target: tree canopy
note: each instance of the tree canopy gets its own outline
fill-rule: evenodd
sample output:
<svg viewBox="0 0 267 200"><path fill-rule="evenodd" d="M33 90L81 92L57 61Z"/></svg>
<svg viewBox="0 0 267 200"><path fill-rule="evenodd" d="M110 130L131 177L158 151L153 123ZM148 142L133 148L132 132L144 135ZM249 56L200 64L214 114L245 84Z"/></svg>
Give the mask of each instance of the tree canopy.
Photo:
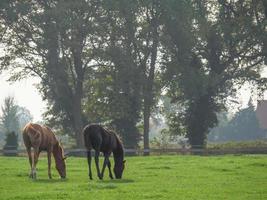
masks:
<svg viewBox="0 0 267 200"><path fill-rule="evenodd" d="M42 98L48 102L46 121L53 127L75 137L77 146L82 146L82 127L88 123L102 123L110 126L120 133L124 142L127 147L137 147L141 138L144 142L144 148L149 148L149 121L155 108L163 95L167 96L174 109L166 114L171 133L186 135L191 145L204 147L208 131L218 123L216 113L225 110L227 97L235 95L236 87L250 81L256 89L263 90L266 86L266 79L260 76L261 68L266 61L267 44L266 23L266 1L260 0L210 0L206 1L188 0L112 0L108 1L100 0L58 0L40 1L32 0L26 1L6 0L0 2L0 36L4 54L0 59L0 70L9 70L11 74L10 80L16 80L30 76L38 76L41 80L39 87Z"/></svg>

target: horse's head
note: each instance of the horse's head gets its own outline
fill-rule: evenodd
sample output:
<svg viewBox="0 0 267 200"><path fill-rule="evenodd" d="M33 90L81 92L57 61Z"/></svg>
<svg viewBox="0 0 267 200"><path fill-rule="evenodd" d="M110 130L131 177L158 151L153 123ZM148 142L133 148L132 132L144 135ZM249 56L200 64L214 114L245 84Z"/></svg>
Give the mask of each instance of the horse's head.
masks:
<svg viewBox="0 0 267 200"><path fill-rule="evenodd" d="M66 169L64 153L62 148L58 142L54 147L53 152L55 159L56 164L56 168L61 177L62 178L66 178Z"/></svg>
<svg viewBox="0 0 267 200"><path fill-rule="evenodd" d="M121 179L122 177L123 172L125 167L125 164L126 160L121 159L123 160L115 162L114 169L113 168L116 179Z"/></svg>

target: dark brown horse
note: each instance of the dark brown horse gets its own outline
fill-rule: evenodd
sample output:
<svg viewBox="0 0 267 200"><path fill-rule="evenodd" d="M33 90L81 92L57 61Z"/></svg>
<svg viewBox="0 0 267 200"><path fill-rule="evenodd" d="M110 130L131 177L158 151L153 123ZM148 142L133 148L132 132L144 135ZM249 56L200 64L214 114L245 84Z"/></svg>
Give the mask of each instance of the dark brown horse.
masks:
<svg viewBox="0 0 267 200"><path fill-rule="evenodd" d="M56 168L62 178L66 178L66 168L64 159L65 159L63 152L63 149L51 129L45 126L42 126L38 124L29 123L24 127L23 132L23 137L24 143L26 147L29 159L30 167L31 167L30 176L31 178L36 179L36 167L38 160L39 155L41 151L47 151L48 165L48 176L50 179L52 178L51 173L51 154L53 153L54 159L55 157ZM31 151L31 148L33 148L34 155L32 159Z"/></svg>
<svg viewBox="0 0 267 200"><path fill-rule="evenodd" d="M114 161L115 165L113 170L115 175L115 178L119 179L122 178L122 174L124 169L125 160L124 159L124 151L122 143L116 134L112 131L106 129L99 125L93 124L92 125L88 125L84 128L83 132L85 144L85 146L87 150L87 157L89 169L89 177L92 181L91 162L91 150L94 149L95 151L95 161L97 172L99 179L102 179L104 174L105 167L108 166L109 172L109 177L113 180L113 176L111 170L111 164L109 158L109 157L113 152ZM104 155L104 161L102 170L100 173L99 164L99 155L101 151Z"/></svg>

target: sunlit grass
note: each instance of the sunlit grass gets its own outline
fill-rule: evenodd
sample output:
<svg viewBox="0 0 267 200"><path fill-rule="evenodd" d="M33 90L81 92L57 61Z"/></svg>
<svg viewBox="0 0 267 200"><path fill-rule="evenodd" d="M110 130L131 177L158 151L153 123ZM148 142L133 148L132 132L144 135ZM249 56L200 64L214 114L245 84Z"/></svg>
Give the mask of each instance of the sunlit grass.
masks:
<svg viewBox="0 0 267 200"><path fill-rule="evenodd" d="M167 156L131 157L127 158L127 165L124 176L122 180L109 180L107 170L103 181L99 181L96 176L95 168L93 168L94 181L89 181L87 173L87 163L85 158L76 158L70 157L67 161L67 174L68 178L65 180L60 180L56 171L53 166L53 179L49 180L47 176L47 162L46 157L42 157L38 164L38 169L37 180L34 181L28 178L29 166L28 161L26 157L0 157L0 199L38 199L42 200L61 199L71 199L75 200L84 199L126 199L190 199L202 200L227 199L231 200L236 199L244 200L247 199L267 199L267 155L245 155L241 156Z"/></svg>

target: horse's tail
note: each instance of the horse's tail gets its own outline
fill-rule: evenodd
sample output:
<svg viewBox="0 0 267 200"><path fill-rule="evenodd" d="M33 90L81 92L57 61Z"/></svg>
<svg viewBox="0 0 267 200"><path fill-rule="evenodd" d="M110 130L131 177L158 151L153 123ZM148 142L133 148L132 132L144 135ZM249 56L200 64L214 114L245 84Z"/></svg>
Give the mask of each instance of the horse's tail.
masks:
<svg viewBox="0 0 267 200"><path fill-rule="evenodd" d="M36 143L34 142L40 138L40 133L41 135L40 131L35 128L32 123L28 123L23 129L22 134L23 134L23 138L26 148L27 148L33 144Z"/></svg>
<svg viewBox="0 0 267 200"><path fill-rule="evenodd" d="M84 144L87 150L91 150L92 148L92 146L89 132L88 127L86 127L83 129L84 143Z"/></svg>
<svg viewBox="0 0 267 200"><path fill-rule="evenodd" d="M31 143L30 138L28 134L28 125L30 124L25 125L25 126L22 131L22 135L25 146L27 150L31 148Z"/></svg>

